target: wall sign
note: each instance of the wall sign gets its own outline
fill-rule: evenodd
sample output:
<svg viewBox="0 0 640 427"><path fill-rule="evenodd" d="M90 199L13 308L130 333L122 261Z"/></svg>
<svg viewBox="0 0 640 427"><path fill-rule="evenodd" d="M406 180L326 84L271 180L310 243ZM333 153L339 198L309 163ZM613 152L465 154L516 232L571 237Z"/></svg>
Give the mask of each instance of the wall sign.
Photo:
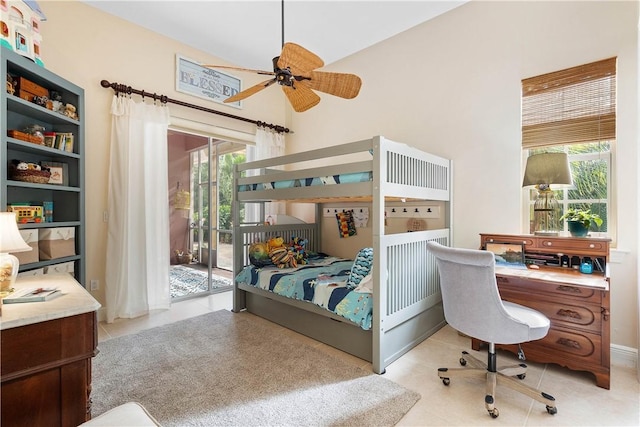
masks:
<svg viewBox="0 0 640 427"><path fill-rule="evenodd" d="M215 102L222 103L227 98L241 91L241 80L225 73L205 67L194 61L176 54L176 91L185 93ZM241 104L239 100L238 102L226 104L237 108L241 108Z"/></svg>

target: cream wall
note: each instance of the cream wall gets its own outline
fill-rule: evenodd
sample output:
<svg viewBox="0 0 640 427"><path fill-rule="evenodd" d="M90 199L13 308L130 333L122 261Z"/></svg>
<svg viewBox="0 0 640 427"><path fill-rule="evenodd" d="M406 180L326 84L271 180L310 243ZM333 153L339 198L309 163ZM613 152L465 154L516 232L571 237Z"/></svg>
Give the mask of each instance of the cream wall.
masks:
<svg viewBox="0 0 640 427"><path fill-rule="evenodd" d="M638 128L637 40L638 8L637 2L494 2L474 1L330 66L325 69L357 73L364 80L360 95L351 101L323 95L321 104L302 114L292 113L280 91L264 91L247 101L242 111L174 92L174 62L176 52L203 62L221 62L204 54L76 2L40 2L48 21L42 25L44 60L48 68L86 89L87 213L87 243L88 279L96 278L104 282L106 226L101 215L106 208L109 141L109 108L112 92L99 87L102 78L151 91L161 91L168 96L263 121L286 125L296 132L287 136L288 151L293 152L365 138L378 134L422 148L454 160L454 245L477 248L480 232L520 233L521 227L520 80L524 78L618 55L618 136L616 172L618 238L612 268L612 343L631 348L638 348L637 242L638 230ZM253 125L170 106L176 115L252 133ZM95 296L104 303L103 285Z"/></svg>
<svg viewBox="0 0 640 427"><path fill-rule="evenodd" d="M39 2L48 20L41 26L43 36L42 51L46 68L85 89L86 223L87 282L92 279L100 280L100 289L92 293L104 305L107 224L102 219L107 207L107 195L110 137L110 106L114 91L100 87L101 79L129 85L134 88L165 95L172 98L255 120L284 125L285 119L284 99L278 91L265 91L254 96L255 102L245 102L242 110L175 92L175 55L179 54L199 62L225 64L221 60L105 13L79 2L68 1L56 2ZM255 134L255 125L175 105L168 104L172 115L208 124ZM265 78L251 75L241 76L245 88ZM270 55L265 60L270 63ZM135 100L142 99L134 95Z"/></svg>
<svg viewBox="0 0 640 427"><path fill-rule="evenodd" d="M294 152L382 134L388 138L408 143L453 160L454 166L453 205L455 246L473 248L478 246L480 232L517 233L522 232L521 199L522 173L520 115L521 79L614 56L618 57L618 122L617 165L614 181L617 197L618 239L611 268L612 298L611 309L612 343L634 349L638 348L637 246L638 226L638 137L637 2L502 2L472 1L437 18L331 65L331 70L357 73L364 81L360 96L350 101L324 95L320 104L304 114L292 114L288 125L297 132L288 138L288 150Z"/></svg>

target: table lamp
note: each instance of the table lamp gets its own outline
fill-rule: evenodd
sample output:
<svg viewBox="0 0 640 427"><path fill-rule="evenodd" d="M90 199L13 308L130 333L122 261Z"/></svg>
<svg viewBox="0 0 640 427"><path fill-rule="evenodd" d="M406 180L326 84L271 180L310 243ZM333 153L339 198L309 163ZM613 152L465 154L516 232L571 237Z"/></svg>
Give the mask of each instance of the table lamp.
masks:
<svg viewBox="0 0 640 427"><path fill-rule="evenodd" d="M560 230L560 207L551 188L552 184L562 187L572 185L572 178L567 153L543 153L534 155L528 157L522 186L525 187L534 186L538 192L537 197L534 203L534 234L539 235L557 235Z"/></svg>
<svg viewBox="0 0 640 427"><path fill-rule="evenodd" d="M23 252L33 249L23 239L19 231L14 212L0 212L0 292L9 292L12 288L18 273L19 266L19 262L18 258L8 252Z"/></svg>

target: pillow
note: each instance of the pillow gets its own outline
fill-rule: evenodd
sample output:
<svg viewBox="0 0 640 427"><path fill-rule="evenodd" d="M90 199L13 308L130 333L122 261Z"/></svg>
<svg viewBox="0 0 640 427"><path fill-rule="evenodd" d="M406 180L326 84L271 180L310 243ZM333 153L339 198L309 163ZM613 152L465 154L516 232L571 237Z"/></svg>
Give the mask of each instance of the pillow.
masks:
<svg viewBox="0 0 640 427"><path fill-rule="evenodd" d="M352 289L356 288L360 283L364 277L370 274L373 264L373 248L369 247L360 250L355 258L348 278L346 283L346 287Z"/></svg>
<svg viewBox="0 0 640 427"><path fill-rule="evenodd" d="M353 210L349 210L349 211L337 213L336 216L340 237L343 238L356 235L357 233L353 216Z"/></svg>

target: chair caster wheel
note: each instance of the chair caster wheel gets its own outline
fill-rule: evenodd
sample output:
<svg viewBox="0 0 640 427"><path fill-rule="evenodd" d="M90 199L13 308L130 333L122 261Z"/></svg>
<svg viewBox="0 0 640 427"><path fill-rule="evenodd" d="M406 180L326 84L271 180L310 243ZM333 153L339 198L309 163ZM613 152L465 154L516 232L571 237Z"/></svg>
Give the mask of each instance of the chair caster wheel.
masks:
<svg viewBox="0 0 640 427"><path fill-rule="evenodd" d="M518 377L517 378L521 380L524 380L526 378L526 374L520 374L516 376Z"/></svg>
<svg viewBox="0 0 640 427"><path fill-rule="evenodd" d="M548 405L546 407L547 412L552 415L558 414L557 413L557 407L553 407Z"/></svg>
<svg viewBox="0 0 640 427"><path fill-rule="evenodd" d="M449 386L450 384L450 379L448 378L442 378L442 381L445 386Z"/></svg>
<svg viewBox="0 0 640 427"><path fill-rule="evenodd" d="M467 362L464 358L461 357L459 360L460 365L462 366L466 366Z"/></svg>
<svg viewBox="0 0 640 427"><path fill-rule="evenodd" d="M497 408L495 408L493 409L488 411L490 416L495 419L496 418L498 418L499 414L499 412Z"/></svg>

